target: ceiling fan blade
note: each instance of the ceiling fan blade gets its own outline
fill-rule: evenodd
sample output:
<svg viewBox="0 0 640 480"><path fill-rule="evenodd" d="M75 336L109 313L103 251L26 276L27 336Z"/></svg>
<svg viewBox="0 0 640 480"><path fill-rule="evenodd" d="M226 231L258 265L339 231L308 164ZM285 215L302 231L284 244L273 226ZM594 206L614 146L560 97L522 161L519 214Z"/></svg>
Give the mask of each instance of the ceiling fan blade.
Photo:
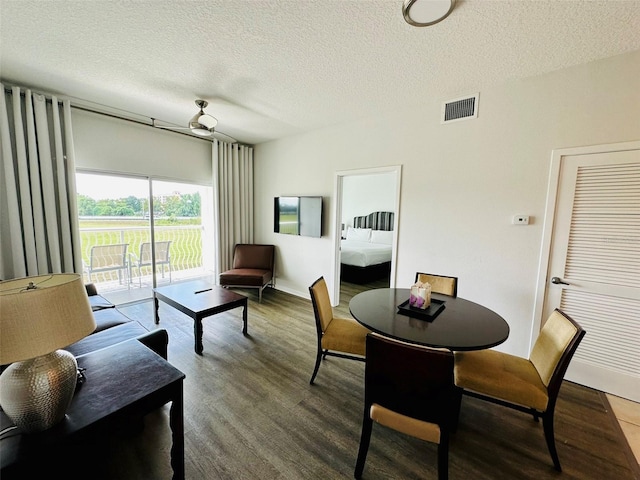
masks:
<svg viewBox="0 0 640 480"><path fill-rule="evenodd" d="M212 134L213 137L218 139L219 140L229 143L237 143L236 139L228 135L216 130Z"/></svg>
<svg viewBox="0 0 640 480"><path fill-rule="evenodd" d="M158 124L156 120L152 118L152 126L156 128L177 131L192 131L192 128L188 127L182 127L171 125L166 125ZM237 143L236 139L222 132L214 130L209 136L228 143ZM201 138L207 138L204 136L194 134L194 136L197 136Z"/></svg>

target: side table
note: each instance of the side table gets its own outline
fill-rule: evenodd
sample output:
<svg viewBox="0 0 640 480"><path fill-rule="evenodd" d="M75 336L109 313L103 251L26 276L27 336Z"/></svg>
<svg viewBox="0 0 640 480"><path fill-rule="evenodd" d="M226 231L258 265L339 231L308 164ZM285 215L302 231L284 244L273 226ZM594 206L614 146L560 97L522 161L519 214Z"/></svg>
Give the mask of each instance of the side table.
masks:
<svg viewBox="0 0 640 480"><path fill-rule="evenodd" d="M170 414L170 426L172 434L171 463L174 479L184 480L184 433L183 410L183 382L185 375L161 357L134 339L78 357L78 366L85 369L86 380L77 390L64 420L46 431L29 434L11 433L0 439L0 465L3 477L25 466L37 465L43 452L58 449L64 451L65 445L77 438L91 437L121 418L141 417L171 401ZM11 422L2 411L0 412L2 428ZM71 465L74 459L70 458Z"/></svg>

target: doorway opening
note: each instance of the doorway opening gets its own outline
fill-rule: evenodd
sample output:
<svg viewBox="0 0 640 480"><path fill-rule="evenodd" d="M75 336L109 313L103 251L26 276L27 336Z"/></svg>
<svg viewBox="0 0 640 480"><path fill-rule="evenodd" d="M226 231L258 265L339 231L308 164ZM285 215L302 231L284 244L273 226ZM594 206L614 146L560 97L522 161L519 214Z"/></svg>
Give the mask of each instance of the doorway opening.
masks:
<svg viewBox="0 0 640 480"><path fill-rule="evenodd" d="M401 166L382 167L336 172L335 183L335 203L333 285L333 305L337 306L359 292L367 289L395 286L397 245L397 233L401 178ZM344 292L340 291L343 285L341 272L346 268L353 271L353 266L359 273L357 281L344 282ZM364 225L355 217L364 217L380 213L386 220L375 221L372 229L370 224ZM355 261L347 260L347 256L343 254L343 245L351 249L355 247ZM389 262L383 275L381 275L381 262ZM381 247L370 255L365 252L372 248ZM386 253L382 250L389 247L390 252ZM357 242L362 242L360 249ZM373 273L368 278L369 271Z"/></svg>

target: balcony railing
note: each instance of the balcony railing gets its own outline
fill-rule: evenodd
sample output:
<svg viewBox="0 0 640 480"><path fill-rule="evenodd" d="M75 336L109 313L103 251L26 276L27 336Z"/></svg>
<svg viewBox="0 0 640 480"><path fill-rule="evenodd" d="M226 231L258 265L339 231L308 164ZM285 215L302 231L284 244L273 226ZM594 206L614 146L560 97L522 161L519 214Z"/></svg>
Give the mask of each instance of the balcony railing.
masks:
<svg viewBox="0 0 640 480"><path fill-rule="evenodd" d="M132 268L136 263L140 255L140 244L151 241L149 228L141 227L111 227L107 228L80 228L83 263L87 266L91 264L91 250L93 246L101 246L119 244L127 244L126 268L91 273L91 281L98 284L118 286L128 288L139 285L144 282L148 285L151 281L151 267ZM170 250L170 266L173 278L179 278L192 277L206 274L203 263L202 246L203 227L198 225L189 225L185 226L155 226L155 242L171 241ZM85 268L85 281L89 282L88 268ZM158 266L158 274L160 278L163 266Z"/></svg>

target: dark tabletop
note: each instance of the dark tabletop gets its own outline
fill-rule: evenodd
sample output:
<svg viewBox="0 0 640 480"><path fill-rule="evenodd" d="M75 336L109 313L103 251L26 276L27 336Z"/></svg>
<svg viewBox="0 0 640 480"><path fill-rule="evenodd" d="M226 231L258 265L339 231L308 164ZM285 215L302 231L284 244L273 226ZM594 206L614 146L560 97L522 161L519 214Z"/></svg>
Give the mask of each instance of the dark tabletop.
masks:
<svg viewBox="0 0 640 480"><path fill-rule="evenodd" d="M36 462L40 452L64 446L74 435L87 434L101 425L107 425L121 414L138 412L142 415L175 399L168 393L170 389L176 389L182 402L182 381L186 376L161 357L134 339L78 357L78 366L85 369L86 381L77 390L67 411L65 419L53 427L42 432L25 435L16 430L0 440L2 475L6 467L19 462ZM11 424L5 413L0 413L0 424L4 428ZM68 461L73 465L73 457Z"/></svg>
<svg viewBox="0 0 640 480"><path fill-rule="evenodd" d="M413 317L398 313L398 306L409 299L410 289L392 289L386 288L366 291L355 296L349 303L350 312L357 321L374 332L400 340L432 347L440 347L455 350L476 350L489 348L503 343L508 337L510 329L505 320L495 312L481 305L458 297L456 298L433 293L431 299L444 301L444 307L439 314L432 319L423 319L418 313Z"/></svg>
<svg viewBox="0 0 640 480"><path fill-rule="evenodd" d="M193 312L205 312L215 307L223 305L246 300L245 296L235 292L203 280L196 280L188 282L173 284L166 286L155 288L154 292L159 296L161 300L170 300L179 304Z"/></svg>

